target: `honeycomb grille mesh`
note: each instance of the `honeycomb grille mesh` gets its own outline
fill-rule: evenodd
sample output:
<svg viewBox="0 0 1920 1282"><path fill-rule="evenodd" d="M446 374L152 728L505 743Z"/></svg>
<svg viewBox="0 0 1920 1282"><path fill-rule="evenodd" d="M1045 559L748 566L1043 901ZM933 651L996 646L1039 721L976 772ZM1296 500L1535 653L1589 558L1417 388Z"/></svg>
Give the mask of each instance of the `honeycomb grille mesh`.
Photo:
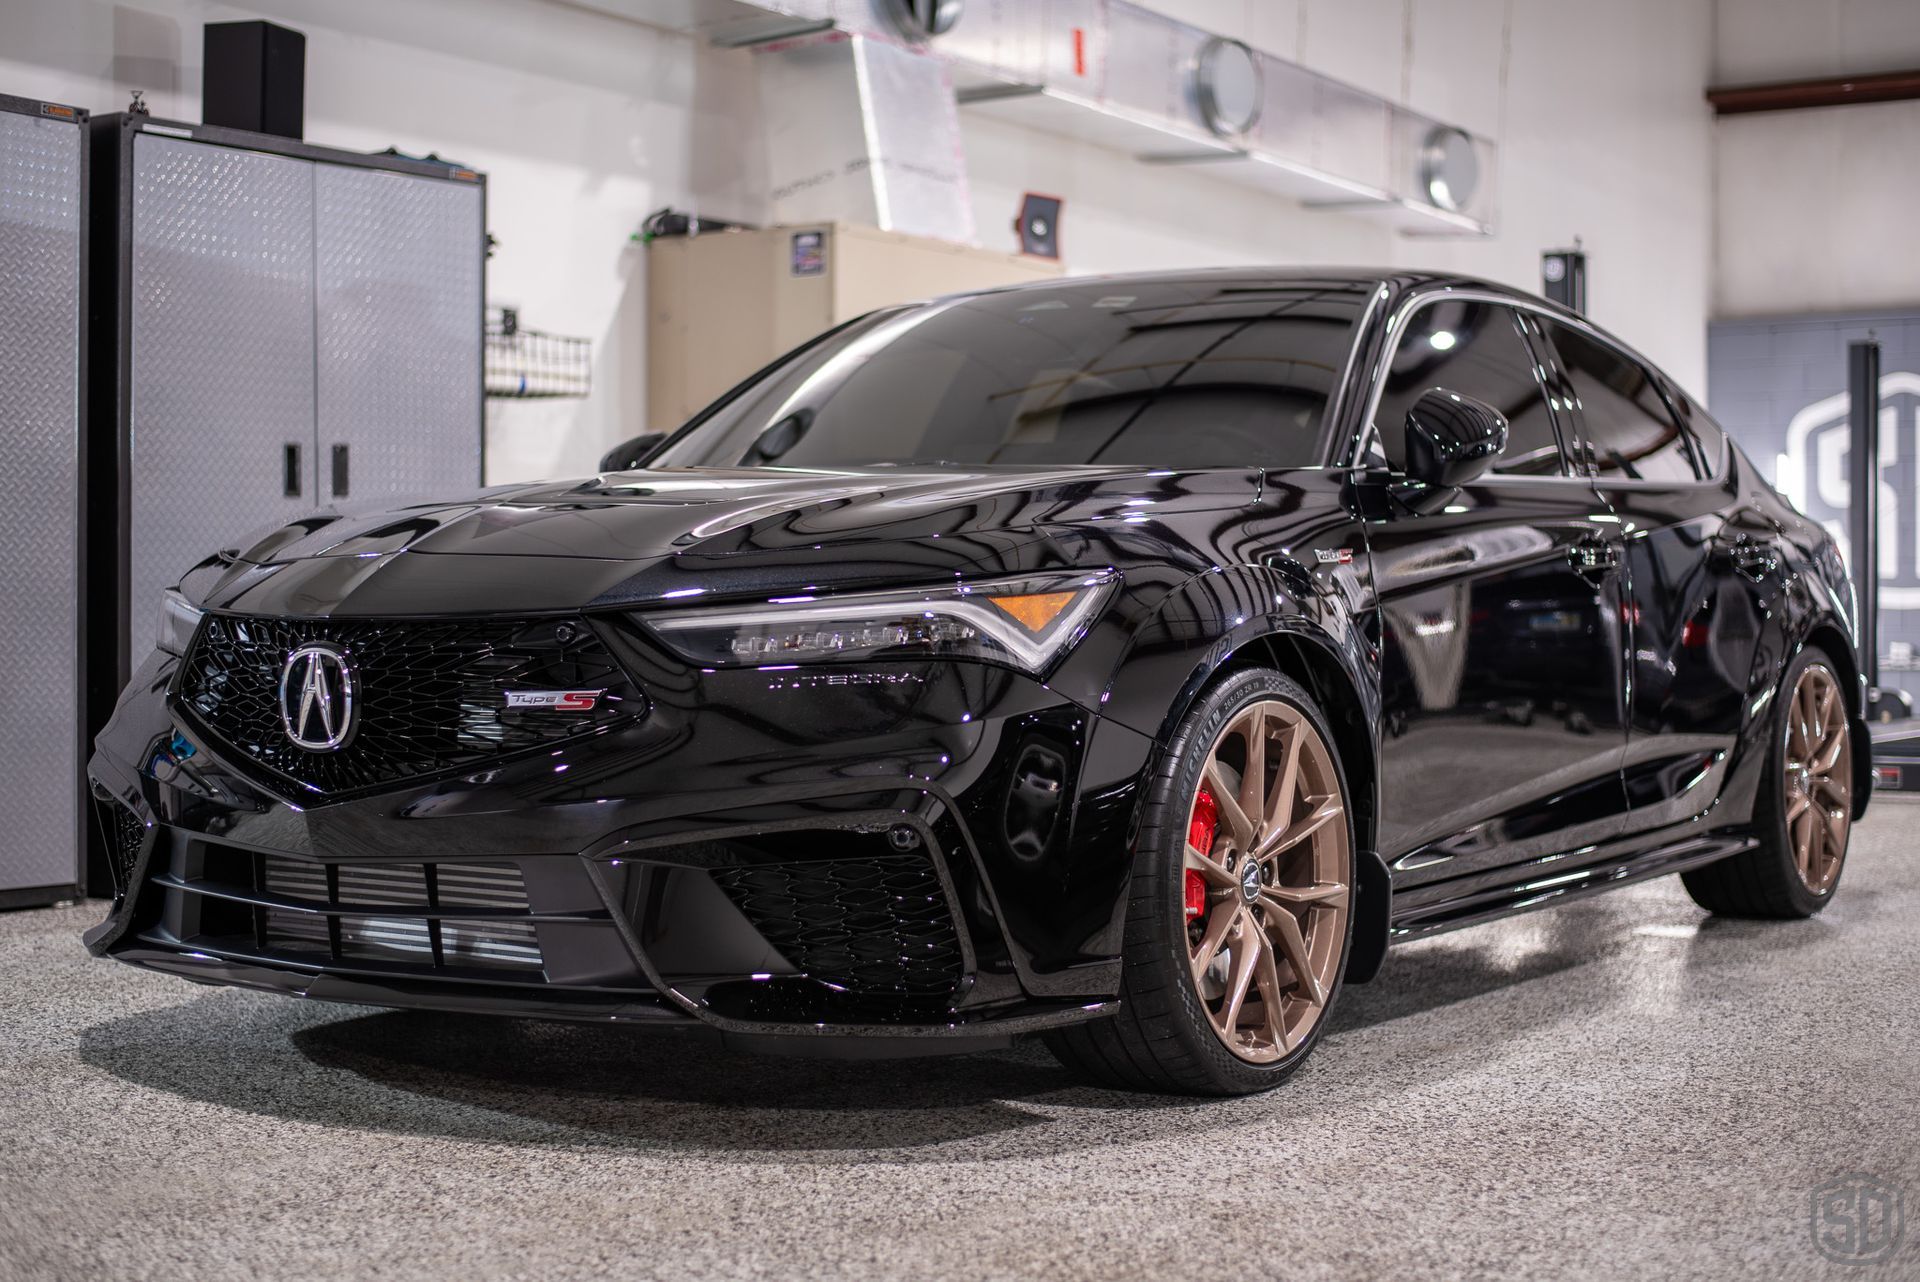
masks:
<svg viewBox="0 0 1920 1282"><path fill-rule="evenodd" d="M97 811L117 894L123 896L131 889L132 876L148 834L147 825L134 811L116 801L96 800Z"/></svg>
<svg viewBox="0 0 1920 1282"><path fill-rule="evenodd" d="M209 615L201 626L183 666L180 702L213 736L274 775L326 796L344 795L481 764L499 756L545 747L637 716L643 705L598 637L579 620L297 620ZM343 651L354 676L357 729L344 748L313 752L294 745L285 732L280 704L281 675L289 653L312 642L329 642ZM505 707L507 690L606 690L591 712Z"/></svg>
<svg viewBox="0 0 1920 1282"><path fill-rule="evenodd" d="M963 973L964 957L942 885L929 860L919 855L897 856L715 869L711 876L761 935L810 978L880 1004L898 1004L903 1013L946 1008Z"/></svg>

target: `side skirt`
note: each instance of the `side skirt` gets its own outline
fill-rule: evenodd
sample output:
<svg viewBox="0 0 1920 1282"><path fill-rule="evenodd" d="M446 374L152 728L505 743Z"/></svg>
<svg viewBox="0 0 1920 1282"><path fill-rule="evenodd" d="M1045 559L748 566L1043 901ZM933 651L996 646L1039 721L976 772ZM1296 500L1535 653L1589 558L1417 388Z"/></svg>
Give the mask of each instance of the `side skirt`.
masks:
<svg viewBox="0 0 1920 1282"><path fill-rule="evenodd" d="M1737 833L1718 833L1691 837L1611 855L1590 851L1550 856L1491 875L1467 879L1449 895L1450 882L1418 889L1443 893L1418 903L1404 902L1413 896L1396 896L1390 941L1395 943L1501 918L1636 882L1709 864L1756 846L1753 836ZM1584 856L1585 862L1569 867Z"/></svg>

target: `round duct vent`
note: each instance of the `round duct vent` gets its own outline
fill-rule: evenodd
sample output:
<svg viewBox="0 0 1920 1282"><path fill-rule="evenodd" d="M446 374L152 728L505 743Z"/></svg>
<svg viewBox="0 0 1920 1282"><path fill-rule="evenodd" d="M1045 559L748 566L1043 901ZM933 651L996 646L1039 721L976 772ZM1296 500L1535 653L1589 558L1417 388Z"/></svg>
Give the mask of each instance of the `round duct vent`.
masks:
<svg viewBox="0 0 1920 1282"><path fill-rule="evenodd" d="M1195 63L1195 83L1201 116L1208 129L1220 137L1236 137L1251 129L1258 121L1262 105L1263 85L1260 64L1250 48L1240 41L1214 36L1202 46Z"/></svg>
<svg viewBox="0 0 1920 1282"><path fill-rule="evenodd" d="M1419 178L1422 191L1430 204L1450 212L1461 212L1470 204L1480 180L1478 159L1472 139L1463 131L1449 127L1437 127L1429 132L1422 145Z"/></svg>
<svg viewBox="0 0 1920 1282"><path fill-rule="evenodd" d="M908 39L918 42L945 34L953 28L961 16L963 8L963 0L887 0L886 6L895 24Z"/></svg>

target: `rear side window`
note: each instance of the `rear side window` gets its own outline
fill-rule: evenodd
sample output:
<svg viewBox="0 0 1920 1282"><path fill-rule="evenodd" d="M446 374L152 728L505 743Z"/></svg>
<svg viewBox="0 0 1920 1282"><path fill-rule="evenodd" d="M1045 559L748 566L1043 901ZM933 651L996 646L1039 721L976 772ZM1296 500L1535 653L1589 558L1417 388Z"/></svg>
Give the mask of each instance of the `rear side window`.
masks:
<svg viewBox="0 0 1920 1282"><path fill-rule="evenodd" d="M1676 420L1652 375L1640 363L1584 332L1558 321L1543 318L1541 323L1559 354L1561 367L1575 394L1584 432L1581 450L1598 479L1675 483L1697 481L1702 474L1695 464L1691 439Z"/></svg>
<svg viewBox="0 0 1920 1282"><path fill-rule="evenodd" d="M1697 466L1703 478L1712 479L1718 475L1728 449L1726 433L1704 408L1683 393L1670 388L1674 395L1674 403L1683 420L1683 424L1690 438Z"/></svg>
<svg viewBox="0 0 1920 1282"><path fill-rule="evenodd" d="M1405 416L1422 394L1436 387L1480 400L1500 411L1509 420L1509 445L1490 470L1507 475L1560 476L1566 471L1548 403L1518 314L1508 306L1476 301L1448 299L1420 307L1409 318L1390 365L1374 422L1386 461L1397 470L1405 466Z"/></svg>

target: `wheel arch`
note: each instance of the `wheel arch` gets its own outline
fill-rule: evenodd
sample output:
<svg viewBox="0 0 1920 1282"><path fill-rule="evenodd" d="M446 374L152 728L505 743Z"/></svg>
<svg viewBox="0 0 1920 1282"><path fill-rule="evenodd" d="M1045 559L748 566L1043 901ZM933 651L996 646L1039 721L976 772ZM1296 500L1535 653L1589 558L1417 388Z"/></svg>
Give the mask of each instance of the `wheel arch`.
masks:
<svg viewBox="0 0 1920 1282"><path fill-rule="evenodd" d="M1304 686L1326 718L1345 776L1355 824L1357 895L1346 982L1359 984L1373 977L1384 958L1390 927L1390 878L1376 848L1381 786L1378 753L1378 684L1367 672L1358 621L1338 603L1330 605L1303 569L1246 566L1206 572L1170 594L1136 641L1151 643L1173 635L1188 638L1184 676L1152 733L1159 752L1172 740L1176 729L1205 693L1234 674L1251 669L1274 670ZM1269 603L1265 610L1231 613L1217 608L1222 601ZM1124 682L1127 664L1123 661L1115 682Z"/></svg>
<svg viewBox="0 0 1920 1282"><path fill-rule="evenodd" d="M1853 819L1859 819L1864 814L1873 786L1872 746L1870 730L1865 720L1863 708L1853 702L1864 694L1862 679L1852 643L1838 621L1829 615L1814 619L1794 654L1808 646L1818 646L1833 661L1844 688L1849 692L1848 723L1852 742L1853 780Z"/></svg>

